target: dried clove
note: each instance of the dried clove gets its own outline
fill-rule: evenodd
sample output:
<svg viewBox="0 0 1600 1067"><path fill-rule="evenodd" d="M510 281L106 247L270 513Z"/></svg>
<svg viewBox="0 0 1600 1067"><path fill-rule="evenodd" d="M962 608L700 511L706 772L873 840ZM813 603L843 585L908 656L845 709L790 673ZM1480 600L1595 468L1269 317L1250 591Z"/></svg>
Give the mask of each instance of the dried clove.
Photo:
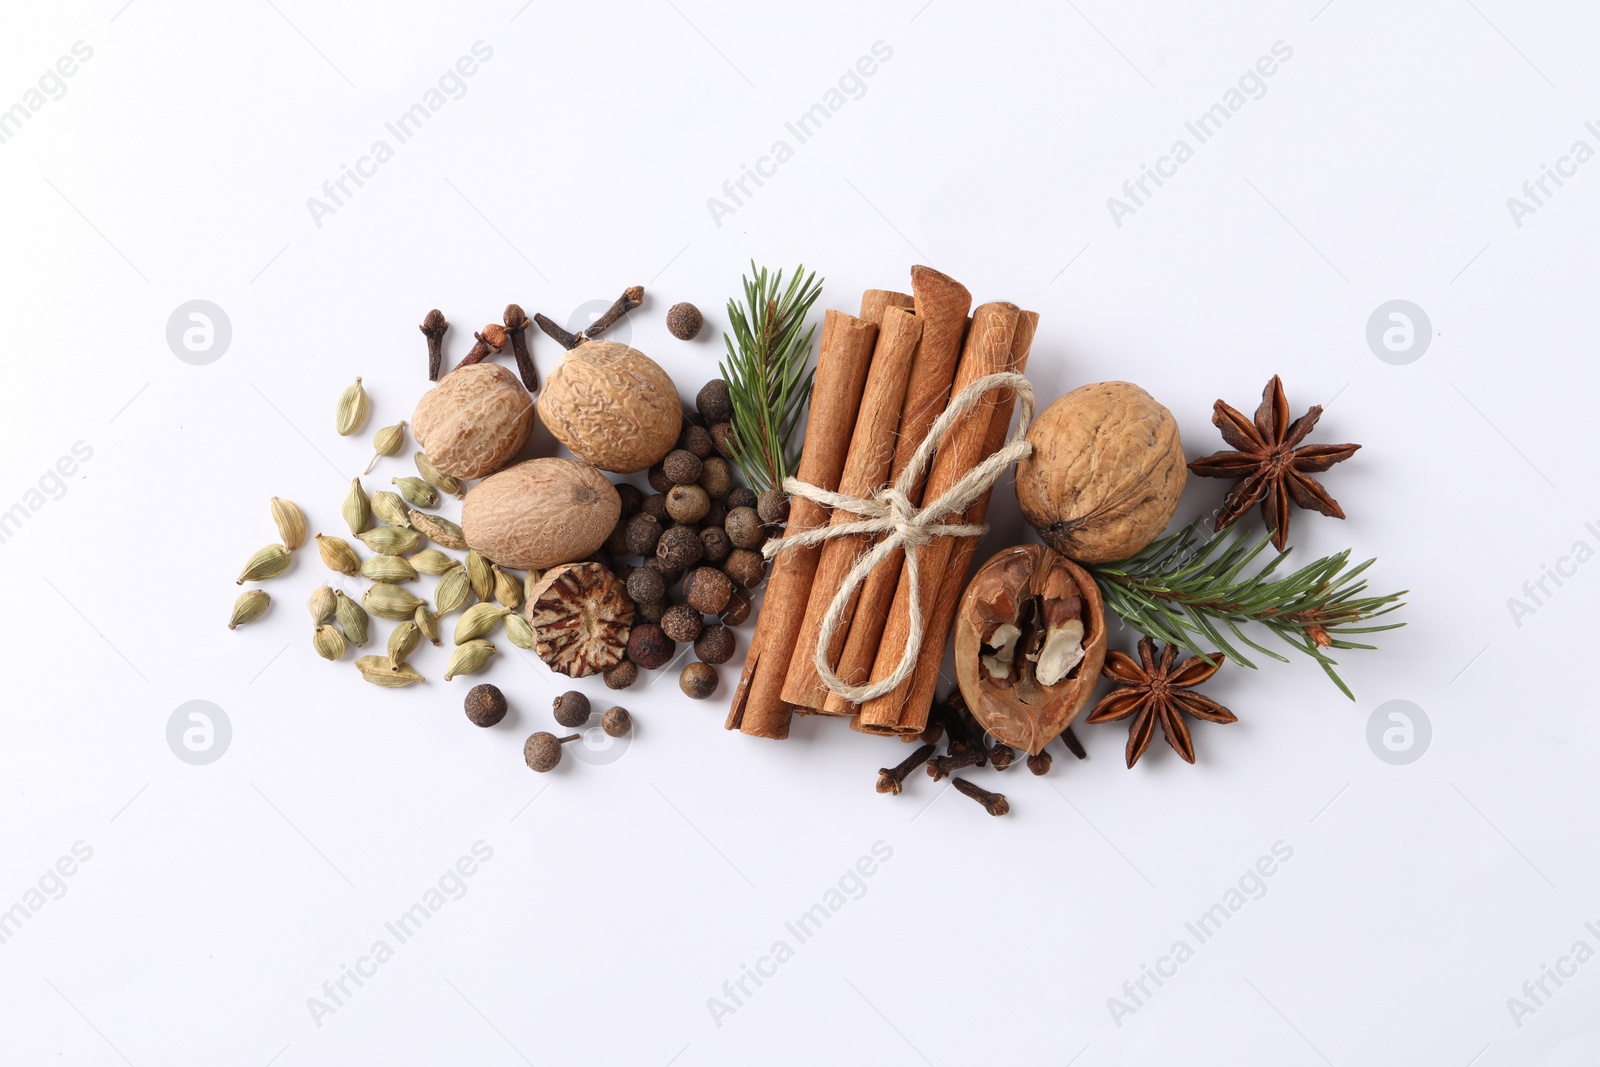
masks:
<svg viewBox="0 0 1600 1067"><path fill-rule="evenodd" d="M1053 759L1049 751L1042 751L1038 754L1028 756L1026 762L1029 770L1036 776L1042 776L1050 771Z"/></svg>
<svg viewBox="0 0 1600 1067"><path fill-rule="evenodd" d="M492 353L498 353L504 346L508 337L506 329L500 325L491 323L485 326L482 332L474 333L476 343L455 369L479 363Z"/></svg>
<svg viewBox="0 0 1600 1067"><path fill-rule="evenodd" d="M429 381L438 381L441 373L443 356L442 341L449 324L438 309L433 309L428 312L419 328L427 339L429 358Z"/></svg>
<svg viewBox="0 0 1600 1067"><path fill-rule="evenodd" d="M957 777L952 783L958 791L980 803L991 816L1002 816L1008 814L1010 810L1009 803L1004 795L990 792L964 779Z"/></svg>
<svg viewBox="0 0 1600 1067"><path fill-rule="evenodd" d="M1005 771L1015 762L1017 755L1016 750L1002 743L997 743L989 752L989 764L995 771Z"/></svg>
<svg viewBox="0 0 1600 1067"><path fill-rule="evenodd" d="M520 305L514 303L507 305L503 314L503 322L512 345L520 376L526 389L531 395L539 391L539 377L524 333L530 322Z"/></svg>
<svg viewBox="0 0 1600 1067"><path fill-rule="evenodd" d="M903 761L892 768L880 768L876 791L881 794L899 795L902 790L902 783L910 773L929 759L935 750L935 746L929 743L922 745Z"/></svg>
<svg viewBox="0 0 1600 1067"><path fill-rule="evenodd" d="M974 766L981 766L985 758L980 750L935 757L929 760L927 766L929 776L935 781L943 780L955 771Z"/></svg>
<svg viewBox="0 0 1600 1067"><path fill-rule="evenodd" d="M959 690L952 690L945 699L934 706L930 715L941 722L948 741L947 754L954 757L976 756L975 762L969 765L983 766L987 760L988 750L983 740L983 732L967 709Z"/></svg>
<svg viewBox="0 0 1600 1067"><path fill-rule="evenodd" d="M542 331L562 345L566 349L570 351L582 343L583 338L569 332L541 313L535 313L532 320Z"/></svg>
<svg viewBox="0 0 1600 1067"><path fill-rule="evenodd" d="M1064 744L1077 759L1082 760L1087 759L1087 752L1069 726L1062 733L1061 738Z"/></svg>
<svg viewBox="0 0 1600 1067"><path fill-rule="evenodd" d="M621 296L584 331L586 337L592 339L599 336L613 325L626 313L642 305L644 290L642 286L632 286L625 290Z"/></svg>

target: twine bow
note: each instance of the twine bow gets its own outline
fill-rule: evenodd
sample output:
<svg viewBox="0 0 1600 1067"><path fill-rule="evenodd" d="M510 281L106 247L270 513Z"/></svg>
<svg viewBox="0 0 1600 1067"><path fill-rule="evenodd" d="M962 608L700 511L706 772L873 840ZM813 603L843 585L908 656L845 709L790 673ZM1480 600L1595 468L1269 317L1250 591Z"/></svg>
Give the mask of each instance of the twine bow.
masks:
<svg viewBox="0 0 1600 1067"><path fill-rule="evenodd" d="M1032 419L1035 397L1025 376L1009 371L983 377L962 390L939 416L895 483L879 490L870 498L857 498L823 489L790 476L782 483L785 491L828 507L862 516L859 520L819 527L769 542L762 550L768 560L789 548L818 545L836 537L885 535L850 569L823 619L814 660L821 681L831 691L857 705L894 691L914 670L925 633L919 594L918 549L937 537L980 537L989 530L986 524L940 523L941 516L958 516L991 489L1007 468L1031 454L1032 446L1023 437ZM906 577L910 584L910 630L899 664L890 675L873 684L852 686L832 672L826 657L834 635L857 590L874 567L902 547L905 551ZM918 509L909 498L947 432L990 392L1007 387L1016 392L1020 417L1005 445L975 466L933 502Z"/></svg>

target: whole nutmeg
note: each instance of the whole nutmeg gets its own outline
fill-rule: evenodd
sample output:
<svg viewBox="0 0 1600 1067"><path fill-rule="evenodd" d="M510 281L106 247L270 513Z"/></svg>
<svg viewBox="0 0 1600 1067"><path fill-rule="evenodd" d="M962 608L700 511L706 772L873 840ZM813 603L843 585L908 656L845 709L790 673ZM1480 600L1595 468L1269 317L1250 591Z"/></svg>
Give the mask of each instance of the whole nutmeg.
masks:
<svg viewBox="0 0 1600 1067"><path fill-rule="evenodd" d="M654 518L664 527L669 519L665 504L665 489L645 497L640 506L640 513L648 515Z"/></svg>
<svg viewBox="0 0 1600 1067"><path fill-rule="evenodd" d="M727 607L733 591L733 581L721 571L713 567L698 567L687 574L684 580L684 596L689 606L701 613L715 615L724 611Z"/></svg>
<svg viewBox="0 0 1600 1067"><path fill-rule="evenodd" d="M790 500L787 494L780 489L768 489L758 497L757 512L762 522L771 525L781 525L787 523L790 507Z"/></svg>
<svg viewBox="0 0 1600 1067"><path fill-rule="evenodd" d="M480 727L492 727L503 719L508 709L507 701L500 689L494 685L485 683L474 686L468 693L464 702L464 709L467 717L474 724Z"/></svg>
<svg viewBox="0 0 1600 1067"><path fill-rule="evenodd" d="M735 638L731 629L724 625L712 625L704 628L699 638L695 641L694 648L697 657L702 661L709 664L723 664L733 657L735 649Z"/></svg>
<svg viewBox="0 0 1600 1067"><path fill-rule="evenodd" d="M665 370L638 350L608 340L590 340L569 351L548 378L537 402L539 416L555 437L578 458L605 470L626 473L641 471L660 461L675 445L682 425L682 410L676 387Z"/></svg>
<svg viewBox="0 0 1600 1067"><path fill-rule="evenodd" d="M663 464L657 464L650 467L647 472L647 482L656 493L663 494L674 484L666 475Z"/></svg>
<svg viewBox="0 0 1600 1067"><path fill-rule="evenodd" d="M723 622L730 626L736 626L741 625L749 619L753 609L753 602L751 597L743 590L736 588L730 598L728 606L722 614Z"/></svg>
<svg viewBox="0 0 1600 1067"><path fill-rule="evenodd" d="M748 549L736 548L722 565L723 572L734 581L748 589L752 589L761 584L765 577L765 562L759 553Z"/></svg>
<svg viewBox="0 0 1600 1067"><path fill-rule="evenodd" d="M674 485L688 485L696 482L701 473L702 465L700 458L688 450L676 449L667 454L662 463L662 470L668 481Z"/></svg>
<svg viewBox="0 0 1600 1067"><path fill-rule="evenodd" d="M631 729L631 716L628 710L618 705L609 709L604 713L601 725L604 732L610 737L619 738L628 734Z"/></svg>
<svg viewBox="0 0 1600 1067"><path fill-rule="evenodd" d="M703 558L707 563L720 564L725 560L732 551L732 544L723 528L715 526L709 526L699 532L703 547Z"/></svg>
<svg viewBox="0 0 1600 1067"><path fill-rule="evenodd" d="M621 690L629 688L637 681L639 672L637 665L630 660L623 659L604 673L603 678L605 685L612 690Z"/></svg>
<svg viewBox="0 0 1600 1067"><path fill-rule="evenodd" d="M696 397L696 409L708 424L726 423L731 420L733 409L728 384L724 379L712 379L703 386Z"/></svg>
<svg viewBox="0 0 1600 1067"><path fill-rule="evenodd" d="M634 626L628 640L627 655L629 660L646 670L658 669L672 659L676 651L674 643L667 637L659 625L645 623Z"/></svg>
<svg viewBox="0 0 1600 1067"><path fill-rule="evenodd" d="M666 569L683 571L699 562L703 555L703 547L697 532L688 526L675 526L663 532L659 540L656 551L656 557Z"/></svg>
<svg viewBox="0 0 1600 1067"><path fill-rule="evenodd" d="M620 516L621 505L617 490L591 466L565 459L539 458L519 463L485 479L468 492L462 507L461 525L467 544L480 554L509 568L540 570L586 558L604 543Z"/></svg>
<svg viewBox="0 0 1600 1067"><path fill-rule="evenodd" d="M638 487L629 482L615 483L621 505L621 513L623 517L630 518L639 512L644 495Z"/></svg>
<svg viewBox="0 0 1600 1067"><path fill-rule="evenodd" d="M711 501L705 489L697 485L674 485L665 496L668 515L676 521L686 523L697 523L708 513Z"/></svg>
<svg viewBox="0 0 1600 1067"><path fill-rule="evenodd" d="M655 516L647 513L641 513L629 519L626 529L626 549L629 554L640 556L649 556L654 553L662 532L662 525Z"/></svg>
<svg viewBox="0 0 1600 1067"><path fill-rule="evenodd" d="M708 430L701 426L691 423L685 426L679 438L678 448L688 451L697 457L703 460L713 453L715 447Z"/></svg>
<svg viewBox="0 0 1600 1067"><path fill-rule="evenodd" d="M728 422L719 422L710 426L709 430L716 450L725 458L733 461L734 455L734 447L730 442L734 436L731 426Z"/></svg>
<svg viewBox="0 0 1600 1067"><path fill-rule="evenodd" d="M760 547L766 539L766 532L756 510L749 508L736 508L730 511L725 521L724 526L730 540L736 548L755 549Z"/></svg>
<svg viewBox="0 0 1600 1067"><path fill-rule="evenodd" d="M754 491L745 486L733 486L723 500L730 512L734 509L741 507L757 508L758 498Z"/></svg>
<svg viewBox="0 0 1600 1067"><path fill-rule="evenodd" d="M666 595L666 585L659 569L646 565L635 569L629 576L626 585L629 596L638 604L660 600Z"/></svg>
<svg viewBox="0 0 1600 1067"><path fill-rule="evenodd" d="M659 624L668 638L679 643L689 643L695 641L703 631L704 623L699 612L692 606L686 604L670 607L664 612Z"/></svg>
<svg viewBox="0 0 1600 1067"><path fill-rule="evenodd" d="M670 308L667 315L667 326L670 333L679 340L691 340L699 333L703 323L703 315L692 303L680 302Z"/></svg>
<svg viewBox="0 0 1600 1067"><path fill-rule="evenodd" d="M1176 420L1168 410L1135 384L1107 382L1080 387L1055 401L1037 417L1026 435L1034 451L1016 466L1016 495L1024 518L1036 528L1045 543L1067 558L1086 563L1111 562L1135 555L1162 533L1175 511L1188 473Z"/></svg>
<svg viewBox="0 0 1600 1067"><path fill-rule="evenodd" d="M412 431L417 441L437 469L456 478L477 479L496 472L518 454L530 436L534 421L534 402L515 375L505 367L491 363L478 363L450 372L421 398L412 416Z"/></svg>
<svg viewBox="0 0 1600 1067"><path fill-rule="evenodd" d="M669 598L664 596L656 600L635 602L635 615L636 623L659 623L666 610L672 606Z"/></svg>
<svg viewBox="0 0 1600 1067"><path fill-rule="evenodd" d="M704 662L697 661L689 663L682 671L680 677L680 687L685 694L694 699L707 699L715 693L719 681L716 669Z"/></svg>
<svg viewBox="0 0 1600 1067"><path fill-rule="evenodd" d="M553 713L557 723L564 727L573 728L586 724L591 716L591 707L589 699L582 693L572 689L560 695L553 701Z"/></svg>
<svg viewBox="0 0 1600 1067"><path fill-rule="evenodd" d="M728 461L717 455L703 460L699 483L713 499L723 499L733 487L733 471Z"/></svg>

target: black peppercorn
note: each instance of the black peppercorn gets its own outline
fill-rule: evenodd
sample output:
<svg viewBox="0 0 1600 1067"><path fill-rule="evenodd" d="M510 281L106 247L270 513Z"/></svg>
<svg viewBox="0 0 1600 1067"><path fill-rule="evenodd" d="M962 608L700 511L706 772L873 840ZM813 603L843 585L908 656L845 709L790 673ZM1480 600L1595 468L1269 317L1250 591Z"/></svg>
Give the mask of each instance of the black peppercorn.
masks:
<svg viewBox="0 0 1600 1067"><path fill-rule="evenodd" d="M765 562L759 553L749 549L737 548L730 553L729 557L722 565L723 572L736 582L748 589L752 589L761 584L765 577Z"/></svg>
<svg viewBox="0 0 1600 1067"><path fill-rule="evenodd" d="M602 719L602 729L609 736L616 738L624 736L631 731L631 715L627 709L617 706L607 710Z"/></svg>
<svg viewBox="0 0 1600 1067"><path fill-rule="evenodd" d="M696 408L709 424L727 423L731 419L733 411L731 399L727 382L721 379L713 379L705 384L696 396Z"/></svg>
<svg viewBox="0 0 1600 1067"><path fill-rule="evenodd" d="M615 485L621 504L621 516L625 518L631 517L639 512L644 495L638 487L630 483L624 482Z"/></svg>
<svg viewBox="0 0 1600 1067"><path fill-rule="evenodd" d="M691 340L699 333L703 323L703 315L693 304L686 302L679 302L669 309L667 317L667 326L670 333L679 340Z"/></svg>
<svg viewBox="0 0 1600 1067"><path fill-rule="evenodd" d="M703 555L703 546L697 533L693 528L686 526L678 526L664 531L657 545L656 556L665 569L683 571L699 562Z"/></svg>
<svg viewBox="0 0 1600 1067"><path fill-rule="evenodd" d="M730 540L735 547L747 549L757 549L765 541L766 533L756 509L741 507L730 511L725 521L724 526Z"/></svg>
<svg viewBox="0 0 1600 1067"><path fill-rule="evenodd" d="M678 448L690 452L702 460L712 455L715 447L708 430L703 427L692 423L685 426L678 443Z"/></svg>
<svg viewBox="0 0 1600 1067"><path fill-rule="evenodd" d="M567 691L556 698L553 704L554 717L561 726L569 728L579 727L587 723L591 715L590 701L583 693L576 691Z"/></svg>
<svg viewBox="0 0 1600 1067"><path fill-rule="evenodd" d="M661 617L659 624L666 636L675 642L684 643L694 642L702 633L704 626L700 613L691 605L676 605L666 610Z"/></svg>
<svg viewBox="0 0 1600 1067"><path fill-rule="evenodd" d="M702 464L700 458L690 451L676 448L666 456L662 464L663 473L670 483L676 485L689 485L695 483L701 474Z"/></svg>
<svg viewBox="0 0 1600 1067"><path fill-rule="evenodd" d="M503 719L507 711L507 702L501 690L494 685L485 683L474 686L468 693L464 702L465 713L471 722L480 727L492 727Z"/></svg>
<svg viewBox="0 0 1600 1067"><path fill-rule="evenodd" d="M686 665L680 676L680 687L685 694L694 699L707 699L715 693L719 680L716 670L707 663L696 661Z"/></svg>
<svg viewBox="0 0 1600 1067"><path fill-rule="evenodd" d="M733 583L728 576L716 568L702 566L693 570L685 577L683 594L685 599L693 609L706 614L718 615L727 608L733 591Z"/></svg>
<svg viewBox="0 0 1600 1067"><path fill-rule="evenodd" d="M703 560L709 563L719 564L725 560L732 550L732 545L724 529L714 526L709 526L700 532L700 536L703 547Z"/></svg>
<svg viewBox="0 0 1600 1067"><path fill-rule="evenodd" d="M713 456L703 460L701 472L698 480L701 487L714 499L724 498L733 486L733 475L732 468L728 461L718 456Z"/></svg>
<svg viewBox="0 0 1600 1067"><path fill-rule="evenodd" d="M705 628L694 644L695 653L700 660L709 664L723 664L733 657L735 649L735 638L731 629L727 626L715 624Z"/></svg>
<svg viewBox="0 0 1600 1067"><path fill-rule="evenodd" d="M723 621L730 626L739 626L748 620L752 612L753 604L751 597L745 591L736 588L730 598L728 606L722 614Z"/></svg>
<svg viewBox="0 0 1600 1067"><path fill-rule="evenodd" d="M647 475L647 480L650 486L658 493L664 493L673 484L664 471L663 465L659 463L649 468Z"/></svg>
<svg viewBox="0 0 1600 1067"><path fill-rule="evenodd" d="M641 502L640 513L648 515L656 519L663 526L667 523L668 517L665 505L665 498L664 491L650 494Z"/></svg>
<svg viewBox="0 0 1600 1067"><path fill-rule="evenodd" d="M659 570L648 565L636 569L628 577L626 586L629 597L637 604L658 601L666 595L666 585Z"/></svg>
<svg viewBox="0 0 1600 1067"><path fill-rule="evenodd" d="M761 521L770 525L781 525L787 522L790 508L789 496L781 490L776 488L764 491L758 499L757 510Z"/></svg>
<svg viewBox="0 0 1600 1067"><path fill-rule="evenodd" d="M629 519L626 528L626 546L629 554L648 557L654 553L662 532L662 525L655 516L641 512Z"/></svg>
<svg viewBox="0 0 1600 1067"><path fill-rule="evenodd" d="M655 670L670 662L676 650L673 642L665 635L660 626L650 623L637 624L632 628L628 643L627 657L642 668L648 670Z"/></svg>
<svg viewBox="0 0 1600 1067"><path fill-rule="evenodd" d="M580 738L580 734L573 734L564 738L557 738L551 733L541 731L530 735L525 744L524 754L527 765L536 772L547 772L559 765L561 758L561 745Z"/></svg>
<svg viewBox="0 0 1600 1067"><path fill-rule="evenodd" d="M625 658L604 672L603 679L607 688L614 690L622 690L631 687L637 680L639 671L637 665Z"/></svg>
<svg viewBox="0 0 1600 1067"><path fill-rule="evenodd" d="M755 508L758 502L758 498L752 489L744 486L734 486L728 493L724 501L730 512L734 509L742 507Z"/></svg>

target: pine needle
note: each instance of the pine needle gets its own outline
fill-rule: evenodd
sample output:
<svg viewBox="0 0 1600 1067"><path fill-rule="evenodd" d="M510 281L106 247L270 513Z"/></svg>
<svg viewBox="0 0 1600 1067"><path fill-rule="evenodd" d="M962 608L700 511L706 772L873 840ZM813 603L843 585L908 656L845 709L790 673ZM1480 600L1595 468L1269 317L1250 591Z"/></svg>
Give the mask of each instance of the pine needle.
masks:
<svg viewBox="0 0 1600 1067"><path fill-rule="evenodd" d="M746 480L758 492L777 487L798 467L799 451L789 446L811 390L814 368L808 367L815 324L801 333L805 318L820 295L822 282L799 265L785 288L783 271L771 274L751 263L754 279L743 278L744 303L730 298L727 308L732 335L723 334L729 358L719 366L728 385L732 408L730 451Z"/></svg>

